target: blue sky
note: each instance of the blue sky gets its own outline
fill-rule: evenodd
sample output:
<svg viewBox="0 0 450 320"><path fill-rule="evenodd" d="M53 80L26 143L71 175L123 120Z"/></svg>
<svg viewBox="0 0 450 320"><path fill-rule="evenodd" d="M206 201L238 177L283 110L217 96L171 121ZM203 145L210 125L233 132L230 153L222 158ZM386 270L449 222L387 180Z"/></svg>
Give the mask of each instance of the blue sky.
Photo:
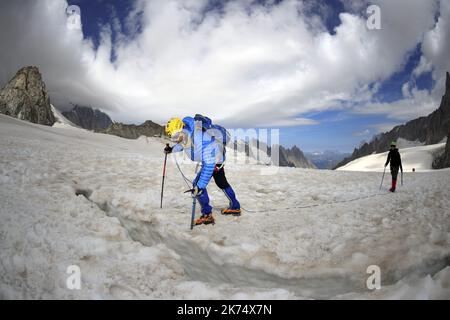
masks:
<svg viewBox="0 0 450 320"><path fill-rule="evenodd" d="M113 0L69 0L67 4L80 6L82 30L65 29L67 0L43 0L37 5L33 2L12 2L2 9L0 24L7 24L8 34L3 37L4 49L0 54L0 76L4 81L21 66L28 64L38 65L43 73L54 104L63 111L72 103L96 107L110 114L114 120L129 123L140 123L148 119L163 123L170 117L201 113L230 128L280 128L282 145L296 145L305 151L339 150L349 153L364 140L369 141L373 135L420 116L427 115L438 107L446 72L450 67L450 43L448 33L450 26L450 6L448 2L435 0L314 1L310 0L257 1ZM366 28L366 7L373 2L381 7L383 29L371 31ZM8 18L18 12L30 23L24 25ZM16 41L26 34L33 34L33 41Z"/></svg>
<svg viewBox="0 0 450 320"><path fill-rule="evenodd" d="M116 17L121 23L122 27L120 31L124 33L127 37L131 39L138 33L142 31L139 24L133 32L123 27L123 26L128 15L133 8L134 0L102 0L98 1L86 0L68 0L69 5L78 5L82 11L81 14L82 26L84 37L91 40L96 48L98 48L100 41L100 35L103 27L110 24L113 18ZM112 33L113 41L115 41L117 36L116 30L112 28ZM111 61L115 61L114 47L111 53Z"/></svg>

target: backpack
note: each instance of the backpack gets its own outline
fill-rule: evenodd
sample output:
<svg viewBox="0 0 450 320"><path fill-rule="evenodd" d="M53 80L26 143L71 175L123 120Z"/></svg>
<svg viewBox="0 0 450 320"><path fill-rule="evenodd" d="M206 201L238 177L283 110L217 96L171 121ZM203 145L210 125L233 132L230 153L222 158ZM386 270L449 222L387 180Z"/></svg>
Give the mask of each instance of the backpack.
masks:
<svg viewBox="0 0 450 320"><path fill-rule="evenodd" d="M208 131L208 135L209 133L213 139L222 144L225 146L230 142L231 138L231 136L227 130L222 126L215 124L213 124L211 119L205 116L198 114L196 114L194 118L195 121L201 121L202 123L202 131L204 132Z"/></svg>

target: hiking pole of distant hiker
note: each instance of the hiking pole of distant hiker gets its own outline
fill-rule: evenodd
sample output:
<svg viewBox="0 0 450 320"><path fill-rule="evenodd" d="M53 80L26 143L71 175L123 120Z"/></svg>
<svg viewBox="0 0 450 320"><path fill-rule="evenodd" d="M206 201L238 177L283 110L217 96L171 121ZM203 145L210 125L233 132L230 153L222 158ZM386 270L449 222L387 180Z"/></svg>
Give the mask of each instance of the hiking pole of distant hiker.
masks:
<svg viewBox="0 0 450 320"><path fill-rule="evenodd" d="M163 170L162 185L161 194L161 198L160 207L162 210L163 200L163 195L164 187L165 177L166 169L167 157L168 153L166 152L165 151L165 156ZM167 142L166 147L169 147L169 145Z"/></svg>
<svg viewBox="0 0 450 320"><path fill-rule="evenodd" d="M401 186L403 186L403 169L401 172Z"/></svg>
<svg viewBox="0 0 450 320"><path fill-rule="evenodd" d="M386 167L385 165L382 178L380 186L380 190L381 190L384 178L386 169Z"/></svg>

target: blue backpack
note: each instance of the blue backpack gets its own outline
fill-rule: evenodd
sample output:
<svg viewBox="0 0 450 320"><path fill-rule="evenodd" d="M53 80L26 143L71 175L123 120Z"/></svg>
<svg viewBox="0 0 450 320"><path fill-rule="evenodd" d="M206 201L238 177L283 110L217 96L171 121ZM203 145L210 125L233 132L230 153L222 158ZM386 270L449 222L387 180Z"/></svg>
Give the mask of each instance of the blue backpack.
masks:
<svg viewBox="0 0 450 320"><path fill-rule="evenodd" d="M231 136L227 130L223 127L219 125L215 124L213 124L211 119L205 116L198 114L196 114L194 118L195 121L201 121L202 123L202 129L204 132L208 131L208 132L212 137L214 139L225 146L230 142L231 138Z"/></svg>

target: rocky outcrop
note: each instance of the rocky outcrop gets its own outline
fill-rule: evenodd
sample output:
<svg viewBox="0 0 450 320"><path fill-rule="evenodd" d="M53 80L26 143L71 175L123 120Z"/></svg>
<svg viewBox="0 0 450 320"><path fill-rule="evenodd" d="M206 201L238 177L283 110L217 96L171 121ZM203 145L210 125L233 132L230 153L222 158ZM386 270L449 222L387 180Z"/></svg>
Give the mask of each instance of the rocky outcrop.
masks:
<svg viewBox="0 0 450 320"><path fill-rule="evenodd" d="M109 116L105 113L97 109L94 109L90 107L80 106L75 105L71 111L62 112L63 116L76 125L88 130L99 130L108 128L113 122Z"/></svg>
<svg viewBox="0 0 450 320"><path fill-rule="evenodd" d="M111 124L108 128L101 130L97 130L97 132L114 135L124 138L131 139L136 139L141 136L154 137L160 137L164 135L164 127L149 120L140 125L133 125L135 124L128 125L120 123L115 123Z"/></svg>
<svg viewBox="0 0 450 320"><path fill-rule="evenodd" d="M51 109L50 102L50 98L47 92L45 84L37 67L30 66L20 69L15 75L0 92L0 113L8 115L23 120L39 124L51 126L55 123L55 118Z"/></svg>
<svg viewBox="0 0 450 320"><path fill-rule="evenodd" d="M438 155L434 160L432 165L434 170L435 169L441 169L450 167L450 130L449 132L445 148L442 154Z"/></svg>
<svg viewBox="0 0 450 320"><path fill-rule="evenodd" d="M450 131L447 140L446 147L443 156L443 160L440 168L446 168L450 167Z"/></svg>
<svg viewBox="0 0 450 320"><path fill-rule="evenodd" d="M440 107L432 113L426 117L422 117L408 122L406 124L394 127L391 131L378 135L370 143L365 143L359 148L355 149L352 155L338 164L336 168L340 167L358 158L371 154L384 152L388 150L390 142L402 138L411 141L418 141L426 145L439 143L447 136L450 129L450 76L447 71L446 78L446 90L441 102Z"/></svg>
<svg viewBox="0 0 450 320"><path fill-rule="evenodd" d="M303 168L316 169L316 166L307 159L302 151L295 145L291 148L285 148L281 146L279 151L280 159L280 166L294 167L299 168Z"/></svg>

